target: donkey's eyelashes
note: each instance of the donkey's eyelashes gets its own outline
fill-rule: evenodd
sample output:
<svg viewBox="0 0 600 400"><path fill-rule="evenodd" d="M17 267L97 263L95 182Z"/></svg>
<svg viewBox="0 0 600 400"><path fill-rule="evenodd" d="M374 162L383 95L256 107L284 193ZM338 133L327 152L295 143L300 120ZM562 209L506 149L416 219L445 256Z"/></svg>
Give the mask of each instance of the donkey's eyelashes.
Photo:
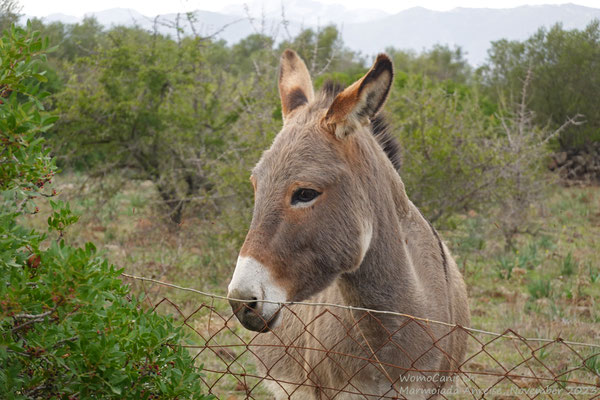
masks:
<svg viewBox="0 0 600 400"><path fill-rule="evenodd" d="M300 206L306 205L316 199L321 193L313 189L305 188L296 189L292 195L291 201L291 205L295 205Z"/></svg>

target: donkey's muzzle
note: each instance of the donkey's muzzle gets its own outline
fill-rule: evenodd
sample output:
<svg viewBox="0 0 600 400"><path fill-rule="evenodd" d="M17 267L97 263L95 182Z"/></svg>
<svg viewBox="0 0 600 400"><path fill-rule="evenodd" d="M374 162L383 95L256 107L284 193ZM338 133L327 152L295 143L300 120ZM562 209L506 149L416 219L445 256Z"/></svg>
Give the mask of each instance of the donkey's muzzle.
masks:
<svg viewBox="0 0 600 400"><path fill-rule="evenodd" d="M279 316L280 304L287 300L285 290L273 280L270 270L254 258L250 256L239 256L236 265L229 287L228 295L233 312L245 328L259 332L265 332L275 327Z"/></svg>
<svg viewBox="0 0 600 400"><path fill-rule="evenodd" d="M237 293L233 293L228 296L240 300L229 300L229 302L235 315L242 325L247 329L258 332L266 332L271 329L278 318L279 314L279 310L272 315L267 316L263 315L263 303L258 301L255 297L247 299L240 298L235 295Z"/></svg>

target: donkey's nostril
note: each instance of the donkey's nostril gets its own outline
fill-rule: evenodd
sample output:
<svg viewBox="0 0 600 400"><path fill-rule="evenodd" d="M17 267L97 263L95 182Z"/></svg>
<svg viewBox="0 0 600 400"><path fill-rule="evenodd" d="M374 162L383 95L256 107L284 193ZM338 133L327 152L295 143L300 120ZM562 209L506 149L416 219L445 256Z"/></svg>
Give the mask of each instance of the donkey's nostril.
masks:
<svg viewBox="0 0 600 400"><path fill-rule="evenodd" d="M245 304L245 308L246 306L245 312L248 313L252 312L253 314L256 310L258 305L257 298L255 297L253 297L249 300L254 300Z"/></svg>
<svg viewBox="0 0 600 400"><path fill-rule="evenodd" d="M274 315L278 314L278 311L265 310L263 304L261 304L262 300L263 299L248 293L239 292L234 290L229 292L228 296L231 297L229 301L234 314L242 325L247 329L258 332L267 332L270 328L271 321L275 321Z"/></svg>
<svg viewBox="0 0 600 400"><path fill-rule="evenodd" d="M234 291L230 291L229 295L230 299L229 301L234 314L242 325L247 329L258 332L265 332L271 329L277 319L279 313L279 309L265 309L265 305L260 303L264 300L255 296L247 295Z"/></svg>

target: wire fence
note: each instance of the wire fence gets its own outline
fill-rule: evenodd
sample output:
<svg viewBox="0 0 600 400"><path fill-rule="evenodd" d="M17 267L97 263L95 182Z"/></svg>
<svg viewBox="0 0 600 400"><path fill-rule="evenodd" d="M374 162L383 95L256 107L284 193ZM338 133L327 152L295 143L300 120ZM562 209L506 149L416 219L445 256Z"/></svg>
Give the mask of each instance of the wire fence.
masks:
<svg viewBox="0 0 600 400"><path fill-rule="evenodd" d="M203 366L203 380L208 391L221 399L271 399L275 393L276 398L309 399L409 399L432 398L455 399L600 399L600 344L575 342L556 338L527 338L510 329L500 333L460 326L399 313L321 303L281 303L281 325L294 329L280 329L260 334L244 329L234 316L225 297L146 278L123 274L129 278L197 294L201 301L175 300L176 292L169 298L160 295L154 302L151 295L146 297L156 311L175 315L177 321L190 331L190 342L185 344L198 364ZM467 346L464 358L458 361L448 349L453 345L465 342ZM143 290L150 293L151 289L144 285Z"/></svg>

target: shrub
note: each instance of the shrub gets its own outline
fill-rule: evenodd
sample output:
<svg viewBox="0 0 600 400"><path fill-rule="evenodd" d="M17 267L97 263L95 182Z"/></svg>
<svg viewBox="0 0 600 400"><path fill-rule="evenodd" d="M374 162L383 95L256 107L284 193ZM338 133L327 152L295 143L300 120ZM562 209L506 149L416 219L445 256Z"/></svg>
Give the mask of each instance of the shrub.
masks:
<svg viewBox="0 0 600 400"><path fill-rule="evenodd" d="M600 106L600 99L597 95L600 82L600 71L597 66L600 61L600 21L594 20L583 29L566 30L560 23L548 28L541 28L525 41L509 41L505 39L492 42L487 63L478 71L491 97L498 102L506 101L514 103L519 102L523 79L529 69L531 73L531 95L528 101L529 108L535 112L534 123L539 126L547 126L549 130L556 130L563 126L565 121L578 114L583 114L586 124L571 124L560 131L552 141L562 150L579 149L588 148L592 142L600 141L600 117L597 111Z"/></svg>
<svg viewBox="0 0 600 400"><path fill-rule="evenodd" d="M391 93L389 110L403 149L403 164L401 174L409 196L431 222L441 225L450 223L452 214L475 210L485 217L492 217L494 224L503 235L506 249L514 249L517 235L523 233L536 234L536 229L530 222L531 208L545 197L549 184L544 173L544 164L550 153L548 142L569 127L580 123L580 115L568 119L556 130L535 126L533 112L527 108L530 73L525 77L521 91L521 100L517 103L501 103L493 114L488 114L477 90L448 81L437 82L426 77L398 73L395 82L397 89Z"/></svg>
<svg viewBox="0 0 600 400"><path fill-rule="evenodd" d="M18 225L12 213L0 215L0 246L1 296L0 391L13 398L64 397L87 398L91 397L114 398L200 398L200 379L187 350L177 345L184 338L181 329L174 327L173 319L142 309L139 298L129 297L129 290L119 279L120 272L99 256L91 242L83 248L73 248L60 241L53 241L47 250L40 249L45 236Z"/></svg>
<svg viewBox="0 0 600 400"><path fill-rule="evenodd" d="M432 222L442 221L454 213L471 209L484 210L490 207L489 198L497 177L498 157L490 145L491 138L489 118L484 115L475 93L471 94L463 87L454 87L451 82L438 83L426 77L398 73L395 80L396 86L392 92L388 105L389 114L399 136L403 152L403 164L401 174L410 198Z"/></svg>
<svg viewBox="0 0 600 400"><path fill-rule="evenodd" d="M125 171L129 178L153 181L173 223L181 223L185 205L195 198L205 196L216 184L210 175L211 163L227 149L230 128L238 117L239 111L231 88L234 84L219 67L212 69L207 60L207 53L220 46L208 40L185 38L178 43L166 37L135 28L115 27L105 37L113 40L109 43L102 43L92 55L78 59L69 72L70 76L65 89L56 98L56 104L62 115L57 127L56 143L68 157L64 161L74 166L87 169L92 176L103 176L112 171Z"/></svg>
<svg viewBox="0 0 600 400"><path fill-rule="evenodd" d="M119 280L120 271L98 255L93 244L89 243L82 248L70 247L63 239L64 230L77 220L64 202L52 202L53 213L48 219L49 230L56 240L49 240L48 234L25 228L19 220L25 214L39 212L32 200L55 195L44 192L44 187L56 170L40 135L48 129L56 118L44 111L38 84L44 80L44 71L38 71L47 43L35 32L13 27L0 41L0 58L2 62L2 100L0 104L0 128L3 145L0 156L0 391L4 398L120 398L142 399L159 398L208 398L201 394L199 370L194 367L192 358L179 343L185 338L181 328L175 326L172 318L159 315L142 307L141 299L130 295L129 288Z"/></svg>
<svg viewBox="0 0 600 400"><path fill-rule="evenodd" d="M535 230L529 221L530 212L533 205L538 204L545 198L549 185L544 173L544 163L549 155L548 142L570 126L580 123L579 116L567 119L562 126L555 130L551 130L546 127L539 127L534 124L534 113L528 109L529 91L532 74L530 69L526 75L522 84L520 102L512 104L501 104L497 116L500 123L497 135L497 139L491 142L490 150L499 156L500 166L497 170L494 185L497 190L491 192L491 198L498 206L495 215L495 224L503 234L506 248L514 248L514 238L521 233L535 234Z"/></svg>
<svg viewBox="0 0 600 400"><path fill-rule="evenodd" d="M49 94L40 91L40 84L46 81L45 71L39 71L40 63L46 60L43 52L48 46L47 40L43 40L37 32L26 33L19 28L14 27L2 36L0 43L0 140L2 146L0 154L0 190L13 190L31 192L49 182L55 170L54 163L48 155L48 150L43 149L39 134L48 130L58 117L44 113L41 101Z"/></svg>

